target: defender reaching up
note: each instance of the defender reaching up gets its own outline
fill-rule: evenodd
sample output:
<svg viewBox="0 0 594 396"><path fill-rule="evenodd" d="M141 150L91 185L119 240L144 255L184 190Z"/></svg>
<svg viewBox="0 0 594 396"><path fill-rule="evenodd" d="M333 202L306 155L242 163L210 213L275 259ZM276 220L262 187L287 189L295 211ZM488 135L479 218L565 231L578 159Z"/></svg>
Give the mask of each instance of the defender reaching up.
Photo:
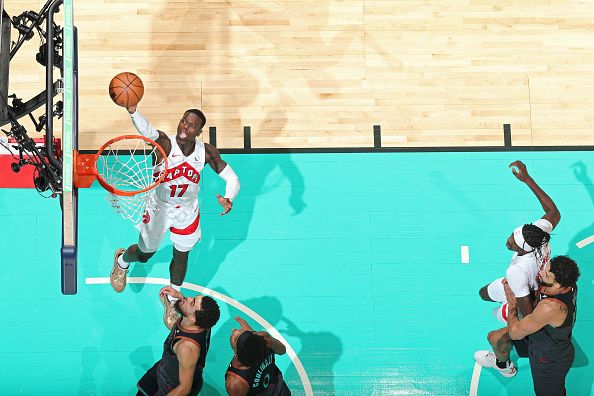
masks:
<svg viewBox="0 0 594 396"><path fill-rule="evenodd" d="M231 345L234 355L225 374L225 385L228 395L233 396L290 396L291 392L284 381L282 374L275 363L275 355L282 355L286 353L286 347L279 341L264 331L255 332L247 322L239 316L234 318L240 325L240 329L233 329L230 338Z"/></svg>

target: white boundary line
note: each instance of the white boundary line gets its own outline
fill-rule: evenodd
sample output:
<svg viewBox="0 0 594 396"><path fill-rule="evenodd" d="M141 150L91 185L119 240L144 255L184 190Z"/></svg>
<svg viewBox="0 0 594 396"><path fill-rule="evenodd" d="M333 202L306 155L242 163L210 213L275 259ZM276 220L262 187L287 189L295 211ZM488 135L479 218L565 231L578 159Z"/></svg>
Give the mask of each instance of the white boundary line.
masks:
<svg viewBox="0 0 594 396"><path fill-rule="evenodd" d="M477 396L478 394L478 387L482 366L479 364L475 362L475 365L473 370L470 388L469 396Z"/></svg>
<svg viewBox="0 0 594 396"><path fill-rule="evenodd" d="M591 243L594 242L594 235L591 236L586 238L576 243L576 246L581 249L582 248Z"/></svg>
<svg viewBox="0 0 594 396"><path fill-rule="evenodd" d="M207 295L220 300L234 307L243 312L260 324L265 330L280 341L286 346L287 352L299 375L305 391L305 396L313 396L313 392L310 381L300 360L295 352L290 345L278 331L268 322L257 313L248 307L236 300L219 292L192 283L184 282L181 287ZM138 283L164 285L167 286L171 283L169 279L148 277L127 277L127 283ZM104 278L86 278L85 283L89 285L92 284L107 284L111 281L105 276Z"/></svg>
<svg viewBox="0 0 594 396"><path fill-rule="evenodd" d="M461 263L464 264L469 264L469 246L463 245L461 247Z"/></svg>

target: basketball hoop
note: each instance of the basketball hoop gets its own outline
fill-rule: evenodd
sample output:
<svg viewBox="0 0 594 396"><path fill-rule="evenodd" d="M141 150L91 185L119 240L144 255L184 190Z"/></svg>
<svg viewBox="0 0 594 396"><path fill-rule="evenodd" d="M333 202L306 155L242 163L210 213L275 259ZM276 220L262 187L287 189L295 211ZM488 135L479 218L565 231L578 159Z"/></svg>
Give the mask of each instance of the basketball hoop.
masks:
<svg viewBox="0 0 594 396"><path fill-rule="evenodd" d="M139 223L142 219L147 201L152 197L152 190L165 178L167 167L167 155L159 144L149 138L139 135L125 135L111 139L101 146L96 154L80 154L74 151L74 185L79 188L89 188L96 179L108 193L106 198L112 208L124 218Z"/></svg>

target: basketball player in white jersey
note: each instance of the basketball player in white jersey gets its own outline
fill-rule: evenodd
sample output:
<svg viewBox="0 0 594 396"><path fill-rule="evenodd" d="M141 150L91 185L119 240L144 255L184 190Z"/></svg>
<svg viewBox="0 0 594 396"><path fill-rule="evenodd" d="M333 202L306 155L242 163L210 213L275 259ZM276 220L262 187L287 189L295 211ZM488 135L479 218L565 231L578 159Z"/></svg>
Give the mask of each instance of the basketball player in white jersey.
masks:
<svg viewBox="0 0 594 396"><path fill-rule="evenodd" d="M517 305L520 311L524 316L532 313L534 304L533 292L538 290L538 274L550 260L551 254L551 249L549 244L550 234L560 221L560 213L553 201L532 178L528 173L525 165L520 161L515 161L509 165L515 177L526 184L536 196L545 212L542 217L531 224L525 224L517 227L508 238L505 246L510 250L515 252L507 269L505 278L517 299ZM507 302L501 277L480 289L479 294L483 300L500 302L503 304L494 311L500 321L507 323Z"/></svg>
<svg viewBox="0 0 594 396"><path fill-rule="evenodd" d="M164 180L156 187L152 196L147 205L143 220L137 227L140 232L138 244L131 245L128 249L116 249L110 282L115 292L122 292L126 285L126 276L130 263L138 262L144 263L155 254L165 233L169 230L173 247L173 256L170 266L170 286L179 292L185 277L189 252L201 238L200 219L198 200L200 173L207 163L227 183L224 197L217 194L218 203L223 207L222 215L228 214L240 189L239 180L235 172L221 157L217 149L211 145L197 140L206 122L204 114L198 109L187 110L180 119L175 136L168 136L164 132L156 130L144 116L134 106L127 109L130 114L134 125L140 134L154 140L161 146L168 157L168 169ZM170 329L179 317L174 307L176 299L163 293L160 298L165 306L164 322ZM158 158L157 163L162 159Z"/></svg>

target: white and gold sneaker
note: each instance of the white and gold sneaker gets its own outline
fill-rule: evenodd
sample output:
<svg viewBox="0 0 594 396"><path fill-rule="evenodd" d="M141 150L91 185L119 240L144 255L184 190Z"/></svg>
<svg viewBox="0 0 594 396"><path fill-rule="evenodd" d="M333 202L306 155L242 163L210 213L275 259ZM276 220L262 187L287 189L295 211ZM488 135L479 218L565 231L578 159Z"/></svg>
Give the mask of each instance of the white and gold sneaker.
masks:
<svg viewBox="0 0 594 396"><path fill-rule="evenodd" d="M123 269L119 266L118 261L119 256L123 254L127 250L120 248L115 251L112 269L110 276L110 283L112 287L116 292L121 293L125 289L126 285L126 276L129 269Z"/></svg>

